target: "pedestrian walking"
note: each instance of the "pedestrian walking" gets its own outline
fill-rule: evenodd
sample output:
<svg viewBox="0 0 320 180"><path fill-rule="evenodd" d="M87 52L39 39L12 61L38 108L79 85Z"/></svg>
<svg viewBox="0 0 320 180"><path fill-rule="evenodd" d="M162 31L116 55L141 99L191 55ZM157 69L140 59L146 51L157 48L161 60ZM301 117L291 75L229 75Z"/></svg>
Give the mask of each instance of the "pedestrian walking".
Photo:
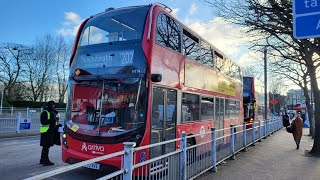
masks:
<svg viewBox="0 0 320 180"><path fill-rule="evenodd" d="M40 146L42 146L42 150L41 155L40 164L44 164L42 165L45 166L54 165L54 163L49 160L49 148L54 145L54 139L56 124L55 101L49 101L47 104L47 108L41 113L40 118L41 124L40 131L41 135L40 140Z"/></svg>
<svg viewBox="0 0 320 180"><path fill-rule="evenodd" d="M294 126L295 127L293 133L293 137L296 144L296 149L299 149L300 142L302 137L303 121L300 115L300 112L298 112L295 117L291 124L291 126Z"/></svg>
<svg viewBox="0 0 320 180"><path fill-rule="evenodd" d="M289 118L290 120L290 118L288 114L287 113L286 111L282 116L283 124L284 127L288 127L290 124Z"/></svg>

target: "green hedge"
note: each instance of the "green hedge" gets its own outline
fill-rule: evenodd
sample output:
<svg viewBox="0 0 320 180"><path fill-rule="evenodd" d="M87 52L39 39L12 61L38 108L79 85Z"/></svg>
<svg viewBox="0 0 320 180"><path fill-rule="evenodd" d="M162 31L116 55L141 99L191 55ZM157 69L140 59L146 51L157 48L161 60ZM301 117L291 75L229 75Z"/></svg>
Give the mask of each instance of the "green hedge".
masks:
<svg viewBox="0 0 320 180"><path fill-rule="evenodd" d="M9 106L16 107L24 107L35 108L39 108L47 106L47 102L41 102L25 101L9 101L11 102L7 102L11 105ZM66 107L66 103L57 103L56 101L56 108L64 108Z"/></svg>

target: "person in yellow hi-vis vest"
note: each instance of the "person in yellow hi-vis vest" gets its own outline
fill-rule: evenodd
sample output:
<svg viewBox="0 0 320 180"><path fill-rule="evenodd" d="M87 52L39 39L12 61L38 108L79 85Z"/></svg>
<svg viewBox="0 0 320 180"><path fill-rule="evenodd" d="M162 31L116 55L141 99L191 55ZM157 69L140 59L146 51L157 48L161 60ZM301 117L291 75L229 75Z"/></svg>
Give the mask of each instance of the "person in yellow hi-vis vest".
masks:
<svg viewBox="0 0 320 180"><path fill-rule="evenodd" d="M42 146L42 150L40 162L44 166L55 165L49 159L49 148L54 145L54 138L56 122L55 106L55 102L53 101L49 101L47 104L47 109L42 112L40 118L41 125L40 128L41 137L40 138L40 146Z"/></svg>

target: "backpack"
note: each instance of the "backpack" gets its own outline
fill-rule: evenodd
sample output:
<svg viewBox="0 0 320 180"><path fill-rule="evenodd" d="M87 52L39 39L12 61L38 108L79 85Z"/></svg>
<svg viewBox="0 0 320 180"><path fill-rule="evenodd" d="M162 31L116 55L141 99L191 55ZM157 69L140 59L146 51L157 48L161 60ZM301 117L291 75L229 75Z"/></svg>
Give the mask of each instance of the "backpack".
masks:
<svg viewBox="0 0 320 180"><path fill-rule="evenodd" d="M290 126L286 127L287 132L289 133L293 133L295 131L296 127L294 123L293 122Z"/></svg>

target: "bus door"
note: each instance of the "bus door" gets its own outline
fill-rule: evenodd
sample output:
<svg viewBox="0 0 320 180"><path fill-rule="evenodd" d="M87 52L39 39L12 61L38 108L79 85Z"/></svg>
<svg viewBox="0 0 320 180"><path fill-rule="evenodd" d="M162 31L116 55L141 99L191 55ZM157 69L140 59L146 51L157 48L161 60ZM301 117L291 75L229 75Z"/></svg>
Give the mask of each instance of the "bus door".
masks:
<svg viewBox="0 0 320 180"><path fill-rule="evenodd" d="M215 101L215 124L216 130L222 129L224 128L224 108L225 106L224 99L220 98L216 98ZM218 131L217 136L218 137L220 137L224 135L223 130L222 131Z"/></svg>
<svg viewBox="0 0 320 180"><path fill-rule="evenodd" d="M151 144L152 144L176 138L176 129L177 111L176 113L177 107L177 91L169 89L157 87L153 87L153 96L151 124ZM175 150L175 143L171 143L152 148L151 151L150 158L155 157L171 152Z"/></svg>

